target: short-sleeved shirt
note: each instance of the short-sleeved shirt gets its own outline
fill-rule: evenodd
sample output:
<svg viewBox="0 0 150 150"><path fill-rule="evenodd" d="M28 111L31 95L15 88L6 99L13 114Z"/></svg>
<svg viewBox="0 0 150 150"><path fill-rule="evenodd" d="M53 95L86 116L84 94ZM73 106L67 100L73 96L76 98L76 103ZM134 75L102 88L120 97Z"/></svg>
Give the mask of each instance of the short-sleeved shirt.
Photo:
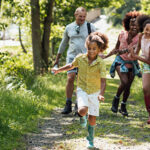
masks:
<svg viewBox="0 0 150 150"><path fill-rule="evenodd" d="M88 33L87 22L85 21L80 27L80 31L81 32L77 33L76 28L78 25L77 26L76 22L72 22L72 23L66 26L64 33L63 38L60 44L58 51L58 53L63 53L65 49L66 49L68 45L69 46L67 50L67 54L66 61L67 64L72 62L76 56L80 53L86 53L87 51L85 47L85 41L88 35ZM91 31L92 32L96 31L96 29L92 23L90 23Z"/></svg>
<svg viewBox="0 0 150 150"><path fill-rule="evenodd" d="M122 31L119 36L120 45L119 48L120 50L125 49L126 49L130 46L134 47L138 47L137 46L139 38L139 34L138 34L133 38L131 43L129 45L127 41L128 36L128 32L126 31ZM124 60L134 60L128 57L128 53L125 53L119 56Z"/></svg>
<svg viewBox="0 0 150 150"><path fill-rule="evenodd" d="M99 91L100 91L101 85L101 78L106 78L106 66L104 60L99 57L99 56L90 64L88 63L88 59L87 54L79 54L74 60L72 63L73 66L78 67L78 77L77 86L81 88L83 90L89 94L95 93Z"/></svg>
<svg viewBox="0 0 150 150"><path fill-rule="evenodd" d="M139 34L138 34L133 38L131 43L129 45L127 41L128 37L128 32L126 31L122 31L119 36L120 45L119 48L120 50L125 49L126 49L131 46L133 47L137 47L138 42L139 38ZM125 53L119 56L124 60L131 61L135 59L133 59L128 57L128 53ZM128 64L125 65L129 68L133 66L129 64Z"/></svg>

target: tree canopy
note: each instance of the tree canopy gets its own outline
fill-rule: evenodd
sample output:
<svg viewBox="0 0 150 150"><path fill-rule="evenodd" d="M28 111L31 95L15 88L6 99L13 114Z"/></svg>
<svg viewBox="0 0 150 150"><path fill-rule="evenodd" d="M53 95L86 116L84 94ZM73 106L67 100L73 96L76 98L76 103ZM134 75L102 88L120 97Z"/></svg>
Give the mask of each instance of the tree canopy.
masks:
<svg viewBox="0 0 150 150"><path fill-rule="evenodd" d="M50 60L51 56L54 52L57 47L59 42L65 25L73 21L74 19L74 12L77 7L82 6L89 10L95 8L109 8L109 12L110 18L114 25L120 24L123 17L126 12L136 9L137 10L142 10L143 12L148 14L150 10L149 9L150 7L146 7L150 5L149 0L105 0L90 0L88 1L84 0L80 1L74 0L28 0L0 0L1 15L0 24L0 29L3 30L11 23L14 23L21 27L25 28L30 34L32 38L33 62L39 67L34 66L34 70L39 74L43 70L48 70ZM38 53L41 56L37 56Z"/></svg>

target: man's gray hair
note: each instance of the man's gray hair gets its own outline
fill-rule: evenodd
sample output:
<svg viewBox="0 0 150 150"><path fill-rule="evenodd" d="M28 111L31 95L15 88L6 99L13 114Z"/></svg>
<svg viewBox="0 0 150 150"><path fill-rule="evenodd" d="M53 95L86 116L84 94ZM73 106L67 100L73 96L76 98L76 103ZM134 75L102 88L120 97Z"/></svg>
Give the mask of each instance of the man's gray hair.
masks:
<svg viewBox="0 0 150 150"><path fill-rule="evenodd" d="M86 9L83 7L78 7L75 11L74 15L76 15L80 12L86 12Z"/></svg>

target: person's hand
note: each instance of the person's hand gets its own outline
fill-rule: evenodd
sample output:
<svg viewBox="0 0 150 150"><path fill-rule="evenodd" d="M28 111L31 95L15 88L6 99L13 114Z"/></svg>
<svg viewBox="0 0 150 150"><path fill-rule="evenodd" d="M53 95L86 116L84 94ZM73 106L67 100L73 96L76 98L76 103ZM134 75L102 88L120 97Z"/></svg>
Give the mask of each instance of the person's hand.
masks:
<svg viewBox="0 0 150 150"><path fill-rule="evenodd" d="M128 49L132 56L136 55L135 54L135 51L136 47L134 46L135 47L131 46L129 47L128 48Z"/></svg>
<svg viewBox="0 0 150 150"><path fill-rule="evenodd" d="M128 57L129 59L133 59L134 58L131 53L128 53Z"/></svg>
<svg viewBox="0 0 150 150"><path fill-rule="evenodd" d="M128 48L129 52L128 57L133 59L135 55L134 50L136 48L130 47Z"/></svg>
<svg viewBox="0 0 150 150"><path fill-rule="evenodd" d="M103 59L105 59L105 55L103 53L99 53L98 56L99 56Z"/></svg>
<svg viewBox="0 0 150 150"><path fill-rule="evenodd" d="M105 100L104 95L103 97L100 93L98 96L98 100L101 101L105 102L104 101L104 98Z"/></svg>
<svg viewBox="0 0 150 150"><path fill-rule="evenodd" d="M58 74L59 73L58 68L52 68L51 71L54 75Z"/></svg>

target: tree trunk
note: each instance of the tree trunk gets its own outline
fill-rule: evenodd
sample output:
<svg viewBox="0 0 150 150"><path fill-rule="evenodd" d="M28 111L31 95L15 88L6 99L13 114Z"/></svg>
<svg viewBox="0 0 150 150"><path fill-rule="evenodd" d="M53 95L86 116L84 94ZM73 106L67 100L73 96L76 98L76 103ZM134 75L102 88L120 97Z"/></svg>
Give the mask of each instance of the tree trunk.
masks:
<svg viewBox="0 0 150 150"><path fill-rule="evenodd" d="M32 26L32 44L33 54L34 70L36 74L40 74L41 73L42 63L41 54L42 50L41 41L41 37L40 22L40 11L39 0L31 0L31 10Z"/></svg>
<svg viewBox="0 0 150 150"><path fill-rule="evenodd" d="M42 58L44 62L45 66L44 66L46 70L48 70L49 62L49 58L48 60L49 56L49 40L51 28L52 18L52 12L54 0L48 0L47 6L46 9L47 15L44 20L44 28L42 42Z"/></svg>
<svg viewBox="0 0 150 150"><path fill-rule="evenodd" d="M51 49L52 53L51 51L53 57L55 48L56 41L55 43L55 38L52 39L52 43L51 46L52 44L51 48L52 50Z"/></svg>
<svg viewBox="0 0 150 150"><path fill-rule="evenodd" d="M2 0L0 0L0 12L1 10L1 6Z"/></svg>
<svg viewBox="0 0 150 150"><path fill-rule="evenodd" d="M19 38L20 44L22 48L24 53L28 53L27 52L23 44L21 36L21 29L19 25Z"/></svg>

